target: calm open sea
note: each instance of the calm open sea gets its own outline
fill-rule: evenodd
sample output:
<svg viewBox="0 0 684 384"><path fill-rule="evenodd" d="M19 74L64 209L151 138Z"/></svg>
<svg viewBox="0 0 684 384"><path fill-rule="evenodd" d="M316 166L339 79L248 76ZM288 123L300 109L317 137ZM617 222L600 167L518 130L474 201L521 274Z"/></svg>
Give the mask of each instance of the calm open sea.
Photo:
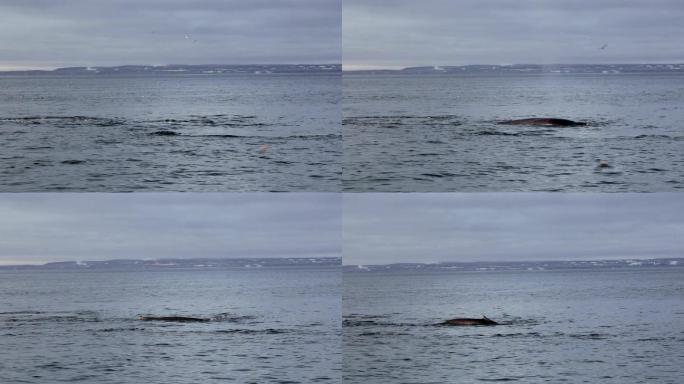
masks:
<svg viewBox="0 0 684 384"><path fill-rule="evenodd" d="M335 268L302 270L274 268L244 271L149 271L145 272L79 271L0 271L0 383L44 383L67 382L117 383L198 383L223 382L258 383L339 383L341 379L340 270ZM195 316L213 319L207 323L171 323L138 321L137 314Z"/></svg>
<svg viewBox="0 0 684 384"><path fill-rule="evenodd" d="M460 191L582 191L594 192L637 191L681 191L684 187L684 76L676 74L628 74L470 75L388 75L344 74L343 125L345 147L343 185L346 191L429 192ZM560 128L496 125L497 121L529 117L555 117L588 122L589 126ZM596 168L598 158L607 161L613 168Z"/></svg>
<svg viewBox="0 0 684 384"><path fill-rule="evenodd" d="M0 156L0 191L129 191L152 190L193 191L339 191L341 175L341 75L269 75L63 76L31 76L0 77L0 140L3 150Z"/></svg>
<svg viewBox="0 0 684 384"><path fill-rule="evenodd" d="M634 267L627 270L420 273L384 272L345 272L343 307L344 383L469 383L488 382L553 383L680 383L684 373L681 362L684 357L684 268L654 268ZM456 317L481 317L481 313L502 324L490 327L451 327L434 325L444 320Z"/></svg>

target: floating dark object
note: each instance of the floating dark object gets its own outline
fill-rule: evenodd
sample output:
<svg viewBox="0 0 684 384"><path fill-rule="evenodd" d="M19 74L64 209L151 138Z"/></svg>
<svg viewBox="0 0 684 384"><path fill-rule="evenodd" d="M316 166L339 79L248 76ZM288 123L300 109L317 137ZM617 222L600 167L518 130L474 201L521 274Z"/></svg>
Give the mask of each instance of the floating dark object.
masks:
<svg viewBox="0 0 684 384"><path fill-rule="evenodd" d="M597 165L596 167L600 169L608 168L612 168L612 166L605 160L597 159Z"/></svg>
<svg viewBox="0 0 684 384"><path fill-rule="evenodd" d="M191 317L179 316L146 316L140 315L138 320L145 321L154 321L177 322L208 322L212 319L202 318Z"/></svg>
<svg viewBox="0 0 684 384"><path fill-rule="evenodd" d="M476 318L456 318L444 321L439 325L460 326L489 326L498 325L498 323L490 319L483 315L482 319Z"/></svg>
<svg viewBox="0 0 684 384"><path fill-rule="evenodd" d="M521 125L544 126L585 126L588 124L584 122L578 122L570 120L565 119L553 118L528 118L526 119L510 120L498 122L498 124L515 125Z"/></svg>
<svg viewBox="0 0 684 384"><path fill-rule="evenodd" d="M165 136L175 136L179 135L179 134L173 131L165 130L160 130L158 131L152 132L152 135Z"/></svg>

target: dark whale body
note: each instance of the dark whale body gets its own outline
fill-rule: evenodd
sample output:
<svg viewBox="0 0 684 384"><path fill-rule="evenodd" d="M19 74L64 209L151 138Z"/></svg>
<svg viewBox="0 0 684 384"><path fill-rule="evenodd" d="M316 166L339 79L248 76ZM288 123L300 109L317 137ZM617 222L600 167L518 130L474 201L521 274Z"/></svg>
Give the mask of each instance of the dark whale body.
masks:
<svg viewBox="0 0 684 384"><path fill-rule="evenodd" d="M476 318L456 318L444 321L439 325L460 326L489 326L498 325L498 323L484 316L480 319Z"/></svg>
<svg viewBox="0 0 684 384"><path fill-rule="evenodd" d="M498 124L515 125L521 125L544 126L560 126L564 127L571 126L585 126L588 124L584 122L578 122L570 120L565 119L553 118L528 118L526 119L510 120L498 122Z"/></svg>
<svg viewBox="0 0 684 384"><path fill-rule="evenodd" d="M200 318L180 316L143 316L139 316L139 320L144 321L155 321L178 322L209 322L211 319L204 318Z"/></svg>

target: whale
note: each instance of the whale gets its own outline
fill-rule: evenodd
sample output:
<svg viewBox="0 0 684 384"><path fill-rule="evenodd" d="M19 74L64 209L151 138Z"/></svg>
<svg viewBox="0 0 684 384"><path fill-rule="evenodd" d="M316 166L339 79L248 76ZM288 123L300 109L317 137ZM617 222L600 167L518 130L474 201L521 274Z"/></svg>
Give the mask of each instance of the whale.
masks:
<svg viewBox="0 0 684 384"><path fill-rule="evenodd" d="M483 315L483 318L458 318L450 319L440 323L440 325L457 326L492 326L500 324L490 319Z"/></svg>
<svg viewBox="0 0 684 384"><path fill-rule="evenodd" d="M141 315L137 318L142 321L154 321L177 322L208 322L212 319L204 318L191 317L181 316L147 316Z"/></svg>
<svg viewBox="0 0 684 384"><path fill-rule="evenodd" d="M558 126L562 127L575 126L585 126L588 124L584 122L579 122L571 120L556 118L525 118L527 119L522 119L501 121L496 124L515 125L545 126Z"/></svg>

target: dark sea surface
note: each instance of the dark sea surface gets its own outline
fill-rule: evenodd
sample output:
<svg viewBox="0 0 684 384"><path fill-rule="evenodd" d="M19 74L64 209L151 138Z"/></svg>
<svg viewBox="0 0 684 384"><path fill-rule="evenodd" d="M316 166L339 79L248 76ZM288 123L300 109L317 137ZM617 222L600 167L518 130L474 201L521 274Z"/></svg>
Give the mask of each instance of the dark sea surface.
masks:
<svg viewBox="0 0 684 384"><path fill-rule="evenodd" d="M343 308L344 383L468 383L491 382L550 383L681 383L684 372L681 362L684 358L684 268L631 268L627 270L421 273L373 272L345 272ZM481 317L482 313L501 324L493 327L454 327L434 325L449 318L462 317Z"/></svg>
<svg viewBox="0 0 684 384"><path fill-rule="evenodd" d="M255 383L339 383L341 375L340 268L296 270L286 268L231 271L91 271L0 271L0 383L44 383L67 382L109 383L199 383L222 382ZM136 319L139 314L162 316L177 315L211 318L212 322L194 323L144 322Z"/></svg>
<svg viewBox="0 0 684 384"><path fill-rule="evenodd" d="M284 74L278 75L36 76L0 76L0 139L3 149L0 159L0 191L161 191L339 191L341 175L341 80L339 74Z"/></svg>
<svg viewBox="0 0 684 384"><path fill-rule="evenodd" d="M344 158L343 188L347 191L428 192L459 191L585 191L589 192L646 191L681 191L684 187L684 77L680 74L653 73L647 74L419 75L344 74L343 104ZM497 125L497 121L530 117L555 117L588 122L586 127L546 127ZM596 168L598 158L607 161L613 168Z"/></svg>

